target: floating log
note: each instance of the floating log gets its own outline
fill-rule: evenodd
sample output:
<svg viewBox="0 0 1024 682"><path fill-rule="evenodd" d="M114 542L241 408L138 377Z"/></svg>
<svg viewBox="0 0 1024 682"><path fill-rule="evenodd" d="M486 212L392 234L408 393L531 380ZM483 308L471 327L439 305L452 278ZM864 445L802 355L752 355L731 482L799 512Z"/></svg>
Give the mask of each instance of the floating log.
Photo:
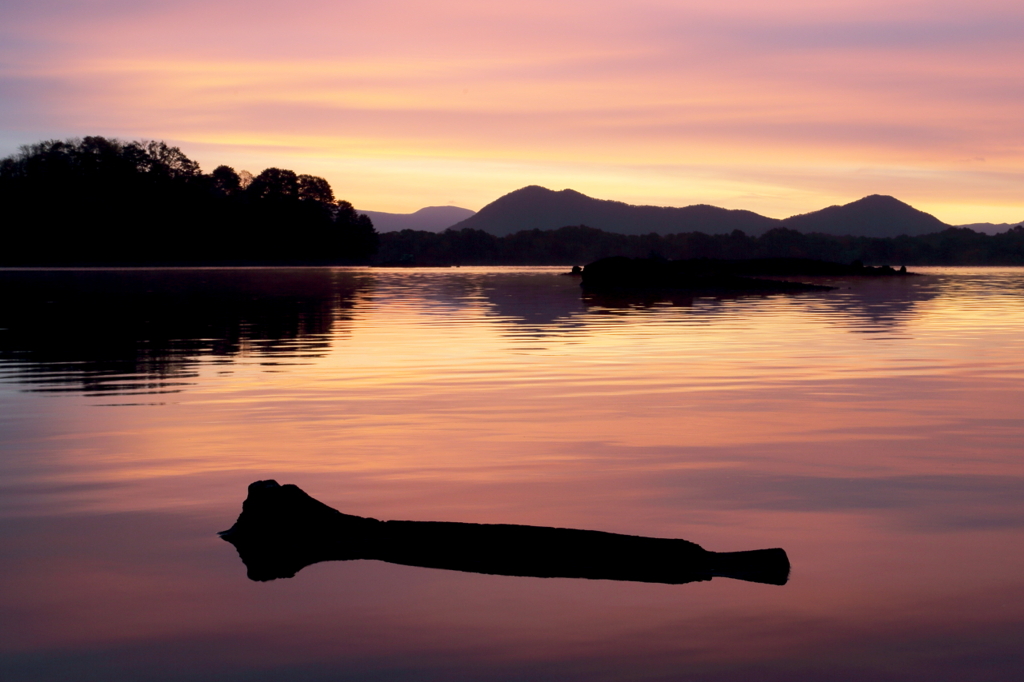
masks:
<svg viewBox="0 0 1024 682"><path fill-rule="evenodd" d="M386 521L344 514L318 501L294 485L280 485L274 480L251 483L240 517L232 527L219 535L235 546L253 581L289 578L308 565L319 562L370 559L405 565L497 575L600 579L679 584L722 577L783 586L788 580L790 565L785 551L779 548L717 554L685 540L642 537L594 531L519 525L402 521Z"/></svg>

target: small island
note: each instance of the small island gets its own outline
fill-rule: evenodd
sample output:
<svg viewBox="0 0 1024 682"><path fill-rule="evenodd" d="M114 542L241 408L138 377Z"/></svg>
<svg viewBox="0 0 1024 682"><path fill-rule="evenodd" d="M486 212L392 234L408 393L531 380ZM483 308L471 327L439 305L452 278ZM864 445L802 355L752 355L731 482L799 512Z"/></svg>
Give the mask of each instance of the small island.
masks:
<svg viewBox="0 0 1024 682"><path fill-rule="evenodd" d="M768 258L737 260L710 259L706 258L677 260L654 258L609 257L592 262L583 268L581 286L586 291L601 293L619 293L637 291L679 291L704 295L729 294L789 293L832 290L834 286L791 280L797 278L869 277L874 278L910 276L905 267L895 269L889 266L864 266L859 260L849 265L805 258Z"/></svg>

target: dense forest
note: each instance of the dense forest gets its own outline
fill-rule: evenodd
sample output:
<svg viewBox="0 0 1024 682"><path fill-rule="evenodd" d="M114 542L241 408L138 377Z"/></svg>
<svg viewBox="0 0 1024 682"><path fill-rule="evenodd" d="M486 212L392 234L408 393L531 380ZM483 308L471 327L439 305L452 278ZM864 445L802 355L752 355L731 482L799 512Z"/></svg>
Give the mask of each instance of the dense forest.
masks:
<svg viewBox="0 0 1024 682"><path fill-rule="evenodd" d="M448 265L585 264L606 256L661 257L670 259L707 258L737 259L775 257L801 257L848 263L858 260L875 265L1024 265L1024 228L1023 224L1003 233L991 236L963 228L953 228L924 236L885 238L832 236L817 233L805 234L786 228L776 228L758 237L749 236L739 231L724 235L711 235L695 232L666 235L622 235L580 226L545 231L529 230L502 237L471 229L449 230L440 234L407 230L382 234L378 262L396 265Z"/></svg>
<svg viewBox="0 0 1024 682"><path fill-rule="evenodd" d="M917 237L876 238L835 236L777 228L755 238L737 230L720 236L701 233L626 235L579 226L550 230L526 230L500 237L475 229L448 230L440 234L408 230L378 235L368 217L357 213L349 202L336 200L330 184L322 178L271 167L256 176L221 165L207 175L179 149L160 142L127 142L99 137L41 142L0 161L0 266L327 264L373 263L385 265L452 265L583 264L608 256L699 258L805 257L847 263L906 265L1024 265L1024 225L992 237L959 227Z"/></svg>
<svg viewBox="0 0 1024 682"><path fill-rule="evenodd" d="M271 264L364 262L376 252L378 236L369 218L357 214L349 202L337 201L326 179L269 167L256 176L221 165L207 175L179 149L160 142L127 142L99 137L44 142L22 148L20 154L0 160L0 265L48 265Z"/></svg>

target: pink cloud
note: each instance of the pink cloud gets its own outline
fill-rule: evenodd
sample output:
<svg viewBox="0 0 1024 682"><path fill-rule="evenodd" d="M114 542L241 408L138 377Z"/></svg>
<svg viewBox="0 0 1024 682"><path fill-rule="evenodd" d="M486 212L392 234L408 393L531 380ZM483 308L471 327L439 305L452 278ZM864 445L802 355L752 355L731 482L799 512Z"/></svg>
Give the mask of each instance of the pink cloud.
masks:
<svg viewBox="0 0 1024 682"><path fill-rule="evenodd" d="M897 173L971 173L983 157L989 174L1015 178L1024 168L1024 136L1015 113L1024 101L1024 76L1018 67L1024 10L1010 2L890 2L790 3L769 7L747 1L709 10L695 3L622 1L549 3L396 2L221 2L217 3L13 2L0 11L5 48L0 50L0 89L7 101L0 114L2 140L29 142L38 137L91 132L176 139L183 144L223 144L238 148L302 148L305 155L386 163L387 159L455 158L493 163L697 166L737 168L733 191L703 199L692 192L659 197L667 204L745 196L752 181L768 193L793 191L812 203L792 208L808 211L838 199L855 199L856 181L842 195L820 195L807 185L779 186L779 180L869 166ZM967 213L1004 213L1007 221L1024 212L1018 193L973 194L969 184L951 201ZM622 199L638 195L643 178L618 174ZM446 185L430 198L417 189L417 203L429 204L459 191ZM775 168L757 179L738 177L763 164L768 157ZM504 175L492 178L492 198L512 188Z"/></svg>

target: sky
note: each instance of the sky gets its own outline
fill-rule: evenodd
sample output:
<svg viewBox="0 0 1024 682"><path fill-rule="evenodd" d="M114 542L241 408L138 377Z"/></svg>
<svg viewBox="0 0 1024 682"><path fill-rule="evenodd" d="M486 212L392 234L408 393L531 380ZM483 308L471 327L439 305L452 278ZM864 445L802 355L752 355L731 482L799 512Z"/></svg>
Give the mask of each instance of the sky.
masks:
<svg viewBox="0 0 1024 682"><path fill-rule="evenodd" d="M518 187L535 184L640 204L683 206L698 203L747 209L778 218L852 201L869 194L891 194L952 224L1024 221L1024 3L1017 1L807 0L695 2L688 0L517 0L319 0L5 0L0 6L0 157L38 140L93 135L174 143L208 172L221 163L256 173L271 165L327 177L338 195L364 210L409 212L428 205L457 205L475 210Z"/></svg>

